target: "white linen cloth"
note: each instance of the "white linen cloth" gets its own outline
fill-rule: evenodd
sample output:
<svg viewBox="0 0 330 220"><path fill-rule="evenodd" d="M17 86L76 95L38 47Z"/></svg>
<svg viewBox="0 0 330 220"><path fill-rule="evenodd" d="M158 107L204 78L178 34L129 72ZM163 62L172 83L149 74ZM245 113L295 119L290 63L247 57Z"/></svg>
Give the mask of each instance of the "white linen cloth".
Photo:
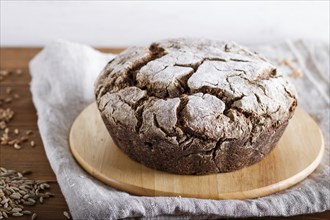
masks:
<svg viewBox="0 0 330 220"><path fill-rule="evenodd" d="M330 209L329 122L330 118L329 111L330 102L329 91L329 45L325 43L302 41L288 41L272 46L261 46L253 48L272 60L292 59L304 75L300 78L291 79L298 91L299 97L299 106L312 115L321 126L325 139L326 152L322 162L315 172L302 182L291 188L278 193L257 199L239 200L209 200L173 197L151 197L135 196L112 188L95 179L84 171L76 162L70 152L68 138L70 128L77 115L90 103L94 101L93 87L95 79L107 62L112 59L114 55L101 53L88 46L60 40L45 47L30 63L30 72L32 76L31 89L34 103L38 113L38 125L47 155L69 207L71 213L74 219L112 219L133 217L158 218L205 219L227 217L274 216L287 216L308 213L320 212ZM286 74L291 71L286 66L280 66L280 70Z"/></svg>

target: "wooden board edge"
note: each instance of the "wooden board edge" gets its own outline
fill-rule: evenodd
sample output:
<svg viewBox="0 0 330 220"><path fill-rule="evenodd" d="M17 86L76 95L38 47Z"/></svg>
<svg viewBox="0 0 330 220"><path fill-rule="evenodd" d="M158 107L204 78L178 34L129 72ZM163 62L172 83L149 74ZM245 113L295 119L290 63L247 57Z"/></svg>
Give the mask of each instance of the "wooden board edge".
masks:
<svg viewBox="0 0 330 220"><path fill-rule="evenodd" d="M73 123L70 129L69 137L69 141L70 149L74 157L80 165L86 171L94 177L103 182L118 190L124 191L135 195L144 196L171 196L192 198L209 199L222 200L220 199L229 200L238 200L258 198L272 194L283 190L289 188L298 183L307 177L317 168L321 161L323 157L325 149L324 142L324 138L321 130L313 118L306 112L299 108L296 110L303 112L307 118L308 117L316 124L320 134L321 138L321 148L316 158L310 165L300 172L293 176L285 180L280 181L280 182L256 189L239 192L220 193L214 197L208 195L182 194L178 193L155 190L148 189L125 183L120 182L116 180L106 177L89 165L78 153L73 145L72 138L72 131L75 125L76 121L81 115L84 110L79 114ZM94 102L86 107L85 109L90 107L96 103ZM220 175L218 174L210 174L213 175Z"/></svg>

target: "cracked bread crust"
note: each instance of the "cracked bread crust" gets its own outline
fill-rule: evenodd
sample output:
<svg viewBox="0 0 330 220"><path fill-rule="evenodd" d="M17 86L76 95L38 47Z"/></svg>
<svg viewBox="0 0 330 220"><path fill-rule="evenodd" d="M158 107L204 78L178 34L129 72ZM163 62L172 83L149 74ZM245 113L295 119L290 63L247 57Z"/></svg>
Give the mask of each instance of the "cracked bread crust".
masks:
<svg viewBox="0 0 330 220"><path fill-rule="evenodd" d="M134 47L127 49L107 64L97 80L95 88L96 101L103 120L110 134L118 146L131 158L152 168L178 174L202 174L228 172L233 171L258 162L273 149L283 133L297 105L296 92L292 85L287 82L265 58L233 43L198 39L171 39L153 43L148 48Z"/></svg>

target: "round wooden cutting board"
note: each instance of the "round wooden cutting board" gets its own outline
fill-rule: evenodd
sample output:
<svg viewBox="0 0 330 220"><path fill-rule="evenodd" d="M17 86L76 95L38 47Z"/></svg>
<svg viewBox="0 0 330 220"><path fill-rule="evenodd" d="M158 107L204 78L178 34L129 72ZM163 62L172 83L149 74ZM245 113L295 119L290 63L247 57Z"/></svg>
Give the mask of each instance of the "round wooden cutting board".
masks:
<svg viewBox="0 0 330 220"><path fill-rule="evenodd" d="M69 139L72 153L80 165L93 176L105 183L113 187L136 195L153 196L175 196L190 197L210 199L245 199L263 196L285 189L299 182L309 175L317 167L321 160L324 150L324 143L322 134L318 126L310 116L302 110L298 108L295 114L276 148L266 157L260 162L256 164L234 172L199 176L185 175L177 175L159 171L148 168L130 159L115 145L104 125L95 103L93 103L85 109L76 119L72 126Z"/></svg>

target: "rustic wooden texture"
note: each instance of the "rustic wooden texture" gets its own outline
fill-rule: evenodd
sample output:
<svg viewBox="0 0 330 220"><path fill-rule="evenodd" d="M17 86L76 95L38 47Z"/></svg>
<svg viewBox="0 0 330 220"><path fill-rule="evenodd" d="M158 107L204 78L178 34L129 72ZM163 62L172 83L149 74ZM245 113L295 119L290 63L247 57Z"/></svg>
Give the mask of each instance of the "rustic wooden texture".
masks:
<svg viewBox="0 0 330 220"><path fill-rule="evenodd" d="M187 175L176 175L148 168L132 160L127 156L115 145L104 124L95 103L93 103L86 108L77 118L73 124L70 134L70 144L73 154L78 162L92 175L104 182L118 189L126 191L134 194L148 196L174 196L191 197L209 199L247 199L259 197L271 194L287 188L297 183L305 178L317 167L321 160L324 152L324 143L322 134L319 127L308 114L298 108L295 114L276 148L264 159L260 162L256 164L234 172L199 176Z"/></svg>
<svg viewBox="0 0 330 220"><path fill-rule="evenodd" d="M0 166L17 170L32 170L33 174L29 177L36 179L43 179L51 181L51 191L55 193L55 197L45 201L44 205L38 205L30 209L38 213L38 219L47 219L51 220L66 219L63 215L63 211L68 209L67 205L56 181L56 179L47 159L45 153L37 126L37 118L36 111L33 105L29 88L29 83L31 79L28 73L28 62L36 53L40 51L40 48L0 48L0 69L6 69L13 70L18 68L23 70L23 74L19 77L15 75L0 82L0 94L2 95L6 87L12 87L14 91L21 95L21 98L13 103L6 105L13 109L16 113L15 117L10 125L12 127L16 127L22 130L26 130L30 129L34 131L33 138L36 142L37 146L33 148L26 147L18 151L8 147L0 146ZM271 219L308 219L321 220L330 219L330 211L325 211L327 212L291 217L276 217ZM100 49L103 51L116 53L121 51L121 49ZM15 219L31 219L28 217L22 217L20 218L12 218ZM256 218L248 218L252 219Z"/></svg>
<svg viewBox="0 0 330 220"><path fill-rule="evenodd" d="M41 180L46 180L51 182L51 190L55 195L55 197L44 201L44 204L35 206L30 209L38 214L38 219L66 219L63 215L63 211L68 210L67 205L56 181L56 179L47 159L45 153L37 126L37 118L36 111L32 102L32 98L29 87L29 83L31 78L28 72L28 61L41 49L37 48L30 49L10 48L1 48L0 52L1 58L0 63L1 69L11 70L14 71L17 69L23 70L23 74L19 75L13 74L0 81L0 92L1 96L5 96L5 91L7 87L11 87L13 91L12 92L20 95L19 99L15 100L11 103L2 105L4 108L9 107L15 111L15 116L8 126L11 128L18 128L22 132L29 130L33 131L31 138L36 144L35 148L29 147L28 144L24 145L21 150L15 150L14 148L6 146L0 146L0 166L18 171L27 170L33 171L33 174L29 178ZM19 219L31 219L27 216ZM113 52L117 52L117 50L113 50Z"/></svg>

